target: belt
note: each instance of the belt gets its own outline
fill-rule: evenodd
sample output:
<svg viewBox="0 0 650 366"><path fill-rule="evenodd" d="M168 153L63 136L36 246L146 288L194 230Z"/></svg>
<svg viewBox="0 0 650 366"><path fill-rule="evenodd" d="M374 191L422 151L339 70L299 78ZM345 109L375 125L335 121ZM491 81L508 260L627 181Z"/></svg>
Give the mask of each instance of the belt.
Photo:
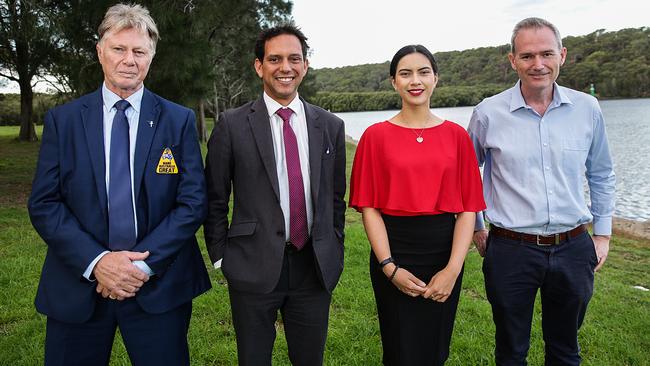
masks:
<svg viewBox="0 0 650 366"><path fill-rule="evenodd" d="M587 230L586 225L583 224L569 231L548 235L536 235L516 232L492 225L490 227L490 234L500 237L514 240L527 242L542 246L557 245L569 239L574 238L583 233Z"/></svg>

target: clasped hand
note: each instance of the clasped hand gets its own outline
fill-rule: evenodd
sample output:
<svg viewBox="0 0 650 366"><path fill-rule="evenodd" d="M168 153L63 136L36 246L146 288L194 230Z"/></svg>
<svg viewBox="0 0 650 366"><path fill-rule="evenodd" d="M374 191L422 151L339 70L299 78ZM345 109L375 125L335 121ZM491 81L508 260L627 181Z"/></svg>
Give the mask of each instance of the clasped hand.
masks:
<svg viewBox="0 0 650 366"><path fill-rule="evenodd" d="M457 277L452 271L446 268L436 273L427 284L414 275L409 271L400 267L395 274L392 282L400 291L409 296L415 297L420 296L439 302L445 302L451 294ZM393 267L388 274L392 273Z"/></svg>
<svg viewBox="0 0 650 366"><path fill-rule="evenodd" d="M140 261L146 259L149 255L149 251L143 252L119 251L121 252L112 252L105 255L98 261L94 268L93 273L97 281L96 292L101 294L103 298L110 297L111 299L122 300L135 296L136 292L141 288L143 284L149 280L149 276L132 263L134 261Z"/></svg>

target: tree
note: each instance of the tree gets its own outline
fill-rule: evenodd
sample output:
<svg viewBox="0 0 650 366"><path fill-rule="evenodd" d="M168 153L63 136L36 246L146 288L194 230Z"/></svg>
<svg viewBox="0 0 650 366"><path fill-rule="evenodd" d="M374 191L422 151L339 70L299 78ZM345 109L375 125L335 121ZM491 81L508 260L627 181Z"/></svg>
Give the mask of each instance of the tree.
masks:
<svg viewBox="0 0 650 366"><path fill-rule="evenodd" d="M26 141L36 141L37 139L33 122L33 81L35 77L44 77L49 74L49 70L60 45L59 33L54 20L59 16L59 10L54 1L2 0L0 4L0 76L19 83L21 97L20 106L20 126L19 139Z"/></svg>

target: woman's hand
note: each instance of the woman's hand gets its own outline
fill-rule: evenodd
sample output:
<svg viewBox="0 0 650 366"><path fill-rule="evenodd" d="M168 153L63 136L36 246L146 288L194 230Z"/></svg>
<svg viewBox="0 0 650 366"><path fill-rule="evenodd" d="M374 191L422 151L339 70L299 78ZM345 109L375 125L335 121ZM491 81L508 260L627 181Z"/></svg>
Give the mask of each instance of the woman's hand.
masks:
<svg viewBox="0 0 650 366"><path fill-rule="evenodd" d="M425 292L426 288L425 289L426 284L407 270L399 267L392 280L392 282L400 291L409 296L415 297L420 296ZM395 269L395 264L391 263L383 268L383 272L389 279Z"/></svg>
<svg viewBox="0 0 650 366"><path fill-rule="evenodd" d="M446 267L435 274L430 281L422 295L423 297L431 299L438 302L446 302L452 291L459 273Z"/></svg>

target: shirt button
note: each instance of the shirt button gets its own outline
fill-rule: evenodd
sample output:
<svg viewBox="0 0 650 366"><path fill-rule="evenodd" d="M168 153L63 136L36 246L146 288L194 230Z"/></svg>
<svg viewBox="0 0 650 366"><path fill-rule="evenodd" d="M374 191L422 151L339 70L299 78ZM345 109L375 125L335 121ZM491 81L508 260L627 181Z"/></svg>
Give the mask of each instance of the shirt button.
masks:
<svg viewBox="0 0 650 366"><path fill-rule="evenodd" d="M551 194L552 196L553 192L552 189L551 191L550 189L549 194Z"/></svg>
<svg viewBox="0 0 650 366"><path fill-rule="evenodd" d="M543 143L543 146L546 147L549 145L547 143Z"/></svg>
<svg viewBox="0 0 650 366"><path fill-rule="evenodd" d="M548 166L545 167L546 170L550 170L550 167Z"/></svg>

